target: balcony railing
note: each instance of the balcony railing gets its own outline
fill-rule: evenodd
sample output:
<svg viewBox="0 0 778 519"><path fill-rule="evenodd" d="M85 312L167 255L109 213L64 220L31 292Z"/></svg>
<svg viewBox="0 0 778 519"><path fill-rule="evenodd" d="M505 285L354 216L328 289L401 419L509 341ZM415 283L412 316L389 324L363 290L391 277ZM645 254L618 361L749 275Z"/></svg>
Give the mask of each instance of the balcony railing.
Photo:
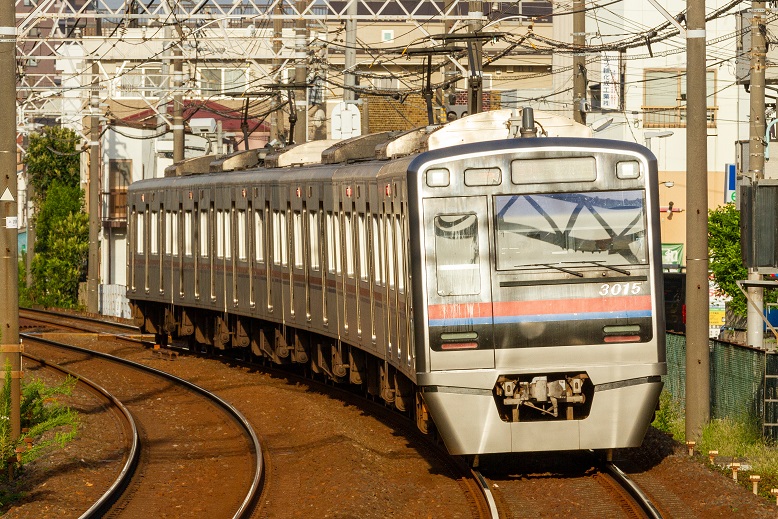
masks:
<svg viewBox="0 0 778 519"><path fill-rule="evenodd" d="M103 224L110 227L121 227L126 226L127 216L127 188L111 190L109 193L103 193L103 207L105 208L103 214Z"/></svg>
<svg viewBox="0 0 778 519"><path fill-rule="evenodd" d="M683 128L687 126L686 106L642 106L643 115L643 124L645 128ZM718 107L707 107L707 128L716 128L716 123Z"/></svg>

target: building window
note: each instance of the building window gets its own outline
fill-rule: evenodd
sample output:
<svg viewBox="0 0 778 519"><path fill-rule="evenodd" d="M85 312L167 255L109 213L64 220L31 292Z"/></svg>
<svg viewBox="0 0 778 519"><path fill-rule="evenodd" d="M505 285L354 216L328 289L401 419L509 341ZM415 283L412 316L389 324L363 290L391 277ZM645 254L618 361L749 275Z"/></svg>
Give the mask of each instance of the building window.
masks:
<svg viewBox="0 0 778 519"><path fill-rule="evenodd" d="M116 86L117 90L117 97L126 98L159 98L165 86L160 66L152 67L138 67L131 65L127 65L124 69L119 71L119 75Z"/></svg>
<svg viewBox="0 0 778 519"><path fill-rule="evenodd" d="M644 128L661 128L686 127L687 120L686 111L686 74L685 69L664 69L660 70L645 70L644 75L644 104L642 108L644 115ZM717 109L715 91L715 71L709 70L707 74L707 127L716 127Z"/></svg>
<svg viewBox="0 0 778 519"><path fill-rule="evenodd" d="M127 215L127 192L131 177L132 167L132 159L109 159L109 178L108 209L108 219L112 221L125 222Z"/></svg>
<svg viewBox="0 0 778 519"><path fill-rule="evenodd" d="M205 68L200 70L200 88L202 96L211 96L235 93L242 93L246 91L248 80L248 70L244 68Z"/></svg>

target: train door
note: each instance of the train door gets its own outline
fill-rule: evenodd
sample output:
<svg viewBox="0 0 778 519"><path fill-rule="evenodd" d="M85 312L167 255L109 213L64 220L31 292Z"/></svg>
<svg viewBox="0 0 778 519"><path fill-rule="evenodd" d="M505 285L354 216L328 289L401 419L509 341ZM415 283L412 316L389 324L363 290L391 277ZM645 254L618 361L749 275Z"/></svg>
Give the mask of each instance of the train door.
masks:
<svg viewBox="0 0 778 519"><path fill-rule="evenodd" d="M426 278L428 346L431 370L494 368L493 325L491 287L487 198L483 196L427 199L423 201L424 257Z"/></svg>

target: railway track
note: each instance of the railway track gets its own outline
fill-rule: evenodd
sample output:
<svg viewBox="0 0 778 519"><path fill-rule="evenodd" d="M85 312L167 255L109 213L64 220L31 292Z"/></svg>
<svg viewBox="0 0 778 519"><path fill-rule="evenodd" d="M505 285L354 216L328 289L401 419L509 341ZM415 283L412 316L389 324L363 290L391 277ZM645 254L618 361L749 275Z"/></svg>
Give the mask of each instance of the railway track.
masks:
<svg viewBox="0 0 778 519"><path fill-rule="evenodd" d="M82 388L89 393L109 411L120 425L120 435L124 441L124 461L118 476L111 485L81 516L86 518L97 517L102 517L120 497L136 470L138 465L140 452L140 435L134 419L128 409L120 401L99 385L61 366L49 363L45 360L23 352L23 357L27 365L27 369L31 368L30 364L39 365L38 369L42 369L55 373L61 378L69 376L76 379L78 388Z"/></svg>
<svg viewBox="0 0 778 519"><path fill-rule="evenodd" d="M159 370L107 354L52 341L28 334L22 334L27 351L32 351L60 364L66 364L81 377L85 376L98 381L124 402L139 424L140 437L139 464L135 471L123 471L121 481L115 485L123 492L108 499L113 505L92 516L121 517L154 516L166 510L187 510L181 517L249 517L256 498L260 492L263 466L262 453L257 436L240 412L225 401L194 384ZM230 481L230 485L218 485L222 481ZM217 499L202 499L216 494Z"/></svg>
<svg viewBox="0 0 778 519"><path fill-rule="evenodd" d="M486 477L477 471L471 471L461 459L449 456L443 450L417 431L413 423L380 404L356 395L352 392L307 378L305 383L310 384L319 391L332 393L338 400L362 407L369 406L369 414L380 416L382 421L389 422L405 436L412 437L443 465L451 478L456 481L465 497L472 517L484 518L491 517L515 517L522 516L527 503L533 500L522 496L526 490L515 491L510 482L486 472ZM615 513L624 517L662 517L654 506L650 504L640 490L617 468L608 462L601 469L592 469L570 483L574 487L592 486L595 490L589 490L593 495L602 494L595 507L584 506L579 512L579 517L587 517L592 510ZM128 332L127 327L110 323L94 323L86 321L89 326L97 326L99 333L109 333L111 328L118 339L125 340ZM278 376L287 378L292 384L298 384L297 375L271 367L264 370L271 372L279 372ZM556 495L587 495L573 488L569 490L560 489ZM75 327L79 318L67 316ZM538 480L545 481L552 479L545 476ZM231 363L242 363L232 358ZM49 314L48 319L59 316ZM550 508L540 507L541 512ZM256 366L247 362L246 366Z"/></svg>

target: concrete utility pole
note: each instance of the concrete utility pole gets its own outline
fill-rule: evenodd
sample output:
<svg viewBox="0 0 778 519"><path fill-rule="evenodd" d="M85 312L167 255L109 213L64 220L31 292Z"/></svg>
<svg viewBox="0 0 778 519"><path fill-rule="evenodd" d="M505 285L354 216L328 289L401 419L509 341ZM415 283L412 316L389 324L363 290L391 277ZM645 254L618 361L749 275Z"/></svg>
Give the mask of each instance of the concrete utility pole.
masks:
<svg viewBox="0 0 778 519"><path fill-rule="evenodd" d="M749 128L749 173L752 183L764 178L765 148L764 136L766 128L765 113L765 60L766 48L765 35L761 30L764 26L765 6L766 2L756 2L752 2L751 36L750 77L749 87L750 101ZM752 347L763 348L763 288L750 286L747 290L748 296L755 305L747 304L747 344ZM763 278L755 269L751 268L748 274L748 281L758 281Z"/></svg>
<svg viewBox="0 0 778 519"><path fill-rule="evenodd" d="M687 271L686 294L687 315L686 332L687 341L686 362L686 440L697 441L710 418L709 301L708 274L708 234L707 130L705 28L705 0L687 0L687 157L687 223L686 227L687 245Z"/></svg>
<svg viewBox="0 0 778 519"><path fill-rule="evenodd" d="M100 171L99 88L99 64L96 60L91 63L92 77L90 99L90 115L89 170L88 186L89 228L89 243L87 271L87 311L96 315L99 311L99 296L98 292L99 278L99 257L100 199L99 195Z"/></svg>
<svg viewBox="0 0 778 519"><path fill-rule="evenodd" d="M573 117L575 121L582 124L586 124L586 113L584 108L584 104L586 100L586 60L584 50L586 44L585 37L585 5L584 0L573 0L573 43L576 49L573 59Z"/></svg>
<svg viewBox="0 0 778 519"><path fill-rule="evenodd" d="M11 374L11 409L10 424L12 442L20 437L20 403L21 351L19 338L18 287L18 247L17 242L18 236L16 128L16 40L15 7L14 0L0 0L0 70L5 71L0 76L0 102L6 103L6 108L0 111L0 284L3 288L3 293L0 299L0 367L5 373L5 368L10 366Z"/></svg>
<svg viewBox="0 0 778 519"><path fill-rule="evenodd" d="M345 70L343 97L344 102L355 101L355 92L352 90L356 83L356 76L355 72L356 62L356 41L357 23L355 18L358 13L358 6L357 2L351 2L347 8L347 19L345 23L345 39L344 62L344 72Z"/></svg>
<svg viewBox="0 0 778 519"><path fill-rule="evenodd" d="M272 43L274 56L279 56L282 48L283 29L282 8L281 2L278 2L273 12L273 41ZM284 132L285 125L283 115L281 111L277 109L271 113L271 118L270 141L277 140L277 141L286 140L281 138ZM273 59L273 70L278 72L278 78L276 82L280 83L280 68L283 62L280 58ZM278 96L273 101L274 106L278 106Z"/></svg>
<svg viewBox="0 0 778 519"><path fill-rule="evenodd" d="M482 65L483 61L482 54L482 43L480 39L476 38L472 42L468 42L468 56L470 73L469 80L470 84L468 90L468 114L473 114L483 112L483 86ZM469 14L472 19L469 23L469 32L473 34L479 33L483 26L483 8L482 1L478 0L471 0L469 3Z"/></svg>
<svg viewBox="0 0 778 519"><path fill-rule="evenodd" d="M173 157L174 163L184 160L185 156L185 131L183 117L183 99L182 90L183 80L182 68L181 49L179 45L174 44L173 49L173 88L174 92L173 99L173 122L172 126L173 132ZM179 25L179 35L181 35Z"/></svg>
<svg viewBox="0 0 778 519"><path fill-rule="evenodd" d="M305 85L307 82L307 53L308 25L306 20L301 16L297 21L295 27L295 85ZM298 144L307 142L308 118L307 87L303 86L298 86L295 101L299 105L296 107L297 117L294 132L294 142ZM298 12L303 13L308 5L308 0L297 0L296 5Z"/></svg>

